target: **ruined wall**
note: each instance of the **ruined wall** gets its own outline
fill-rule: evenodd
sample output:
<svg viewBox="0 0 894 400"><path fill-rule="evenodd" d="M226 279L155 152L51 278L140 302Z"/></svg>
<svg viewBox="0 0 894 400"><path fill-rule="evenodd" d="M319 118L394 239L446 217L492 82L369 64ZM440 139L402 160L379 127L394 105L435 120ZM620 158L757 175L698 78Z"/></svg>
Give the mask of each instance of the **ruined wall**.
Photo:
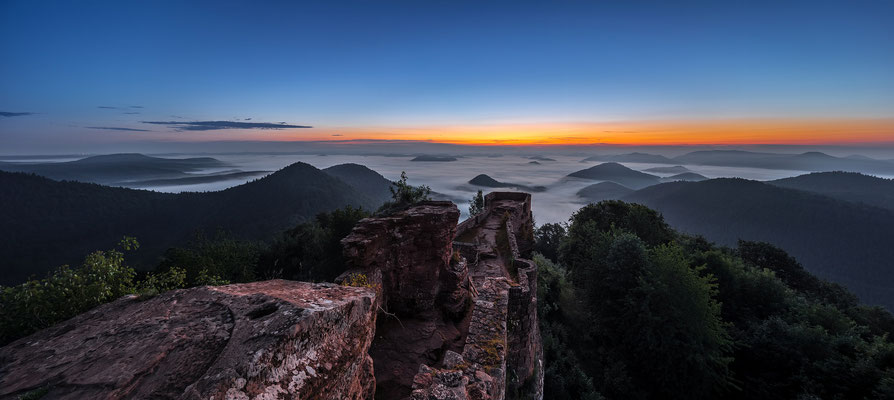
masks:
<svg viewBox="0 0 894 400"><path fill-rule="evenodd" d="M536 270L532 262L523 258L532 245L533 233L530 195L525 193L498 192L487 194L484 212L456 226L458 211L453 203L427 202L387 218L372 218L362 221L351 235L343 241L346 256L352 268L347 275L360 273L370 276L382 276L382 297L393 311L400 310L399 321L381 315L376 339L371 349L382 399L471 399L542 398L542 355L536 310ZM415 290L408 294L402 282L409 282L405 276L409 270ZM419 231L428 247L405 236L416 236ZM398 304L408 298L416 300L412 309ZM412 367L412 379L388 371L399 371L403 374ZM431 333L433 327L440 327L441 332ZM445 213L451 218L437 216Z"/></svg>
<svg viewBox="0 0 894 400"><path fill-rule="evenodd" d="M136 398L181 399L284 399L303 398L326 399L372 399L375 389L372 361L368 353L375 326L374 291L370 289L275 280L255 283L176 290L145 300L127 297L99 307L58 325L12 343L0 349L0 399L13 399L35 389L48 389L45 399L113 399Z"/></svg>
<svg viewBox="0 0 894 400"><path fill-rule="evenodd" d="M452 243L460 212L453 203L432 201L421 203L409 209L387 217L369 218L362 220L342 242L348 269L369 276L381 275L382 302L386 311L400 315L414 315L432 310L442 292L455 290L465 271L451 269Z"/></svg>

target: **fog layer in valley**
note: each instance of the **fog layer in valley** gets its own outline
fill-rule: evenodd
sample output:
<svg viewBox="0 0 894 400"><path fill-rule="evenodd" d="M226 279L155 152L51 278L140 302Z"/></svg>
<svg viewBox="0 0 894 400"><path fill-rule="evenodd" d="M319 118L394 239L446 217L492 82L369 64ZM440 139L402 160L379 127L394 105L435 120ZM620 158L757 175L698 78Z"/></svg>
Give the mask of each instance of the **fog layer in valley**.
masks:
<svg viewBox="0 0 894 400"><path fill-rule="evenodd" d="M587 161L579 154L549 154L545 156L529 155L469 154L456 157L455 161L413 161L414 155L375 155L353 154L346 155L298 154L215 154L204 153L199 155L179 154L165 154L164 157L181 158L197 156L212 157L225 163L225 167L205 168L191 172L197 175L216 174L237 170L246 171L275 171L296 162L305 162L320 169L344 163L355 163L369 167L391 180L399 179L401 172L406 171L412 184L429 186L442 197L456 202L465 215L468 201L476 191L513 190L512 188L489 188L470 185L469 180L482 173L498 181L527 186L544 186L547 190L534 193L534 213L538 224L564 221L587 201L577 196L579 190L600 181L566 177L570 173L601 164L600 160ZM686 169L709 178L734 177L763 181L795 176L811 172L806 170L755 168L684 164ZM168 184L164 181L130 184L126 186L165 192L202 191L215 191L238 185L264 175L236 174L231 180L224 177L217 181L188 180L182 184ZM641 163L620 161L625 166L638 171L660 168L647 172L662 178L676 174L660 170L669 167L674 163ZM18 163L24 162L71 161L79 157L47 159L3 160ZM875 176L892 177L880 173Z"/></svg>

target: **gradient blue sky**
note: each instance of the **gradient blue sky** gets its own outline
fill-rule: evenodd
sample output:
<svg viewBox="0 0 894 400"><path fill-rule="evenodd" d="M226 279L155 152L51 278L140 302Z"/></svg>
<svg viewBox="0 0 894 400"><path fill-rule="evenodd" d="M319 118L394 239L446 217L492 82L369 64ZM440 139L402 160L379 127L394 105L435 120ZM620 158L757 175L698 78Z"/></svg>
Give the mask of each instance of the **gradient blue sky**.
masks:
<svg viewBox="0 0 894 400"><path fill-rule="evenodd" d="M586 123L617 121L741 119L894 118L894 1L713 1L707 2L629 1L505 2L483 1L243 2L0 1L0 112L30 112L34 115L0 117L0 147L31 150L43 143L70 145L127 140L303 139L317 139L344 131L353 139L374 132L480 125ZM314 129L180 131L139 121L235 121L249 118L253 121L313 125ZM150 132L102 130L95 127L146 129Z"/></svg>

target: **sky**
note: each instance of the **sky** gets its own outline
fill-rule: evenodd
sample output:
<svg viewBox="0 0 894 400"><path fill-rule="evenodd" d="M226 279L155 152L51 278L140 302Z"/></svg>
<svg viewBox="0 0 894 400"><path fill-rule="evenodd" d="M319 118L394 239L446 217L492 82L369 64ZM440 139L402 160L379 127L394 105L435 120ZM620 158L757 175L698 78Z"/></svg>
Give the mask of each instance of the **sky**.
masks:
<svg viewBox="0 0 894 400"><path fill-rule="evenodd" d="M617 145L772 144L894 144L894 1L468 1L359 1L355 2L159 1L0 1L0 154L56 152L100 148L104 145L155 142L401 140L486 145L612 144Z"/></svg>

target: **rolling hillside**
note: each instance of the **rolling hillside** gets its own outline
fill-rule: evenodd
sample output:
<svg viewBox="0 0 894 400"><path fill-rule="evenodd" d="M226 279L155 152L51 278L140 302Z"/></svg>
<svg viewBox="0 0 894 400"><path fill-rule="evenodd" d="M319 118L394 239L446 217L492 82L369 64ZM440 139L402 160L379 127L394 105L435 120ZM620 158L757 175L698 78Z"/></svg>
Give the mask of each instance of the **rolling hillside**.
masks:
<svg viewBox="0 0 894 400"><path fill-rule="evenodd" d="M825 172L821 173L813 173L790 178L781 179L769 182L776 186L807 191L816 193L843 200L867 204L894 210L894 180L881 178L850 172Z"/></svg>
<svg viewBox="0 0 894 400"><path fill-rule="evenodd" d="M126 182L165 179L172 179L194 177L203 175L192 174L203 169L228 167L226 163L210 157L186 158L181 159L154 157L133 153L94 156L73 161L44 163L0 162L0 170L11 172L19 172L32 173L56 180L67 180L114 185L122 185ZM231 172L242 172L237 170Z"/></svg>
<svg viewBox="0 0 894 400"><path fill-rule="evenodd" d="M387 180L365 167L335 168L336 173L330 174L305 163L296 163L263 178L218 192L172 194L103 186L94 184L53 180L31 174L0 172L0 204L0 220L5 222L0 237L0 269L3 273L0 284L18 283L32 274L40 274L61 264L78 262L90 251L111 248L124 235L137 237L143 247L130 259L138 267L151 267L165 249L188 239L198 230L226 229L239 238L260 239L295 225L319 213L348 205L374 210L381 204L382 190L373 184L356 187L333 175L341 175L347 179L356 174L379 177L374 181L387 186Z"/></svg>
<svg viewBox="0 0 894 400"><path fill-rule="evenodd" d="M814 193L778 187L771 184L741 179L714 179L701 182L679 182L662 184L643 189L621 198L626 201L640 203L660 211L671 225L685 232L703 235L710 240L727 245L735 245L738 239L770 242L786 250L800 261L812 272L822 277L844 284L868 303L881 304L894 310L894 271L891 267L894 256L894 236L890 233L894 222L894 212L876 207L844 201Z"/></svg>
<svg viewBox="0 0 894 400"><path fill-rule="evenodd" d="M640 189L660 182L657 176L636 171L620 164L613 162L607 162L583 170L577 171L568 175L570 177L593 180L606 181L614 182L632 189Z"/></svg>

